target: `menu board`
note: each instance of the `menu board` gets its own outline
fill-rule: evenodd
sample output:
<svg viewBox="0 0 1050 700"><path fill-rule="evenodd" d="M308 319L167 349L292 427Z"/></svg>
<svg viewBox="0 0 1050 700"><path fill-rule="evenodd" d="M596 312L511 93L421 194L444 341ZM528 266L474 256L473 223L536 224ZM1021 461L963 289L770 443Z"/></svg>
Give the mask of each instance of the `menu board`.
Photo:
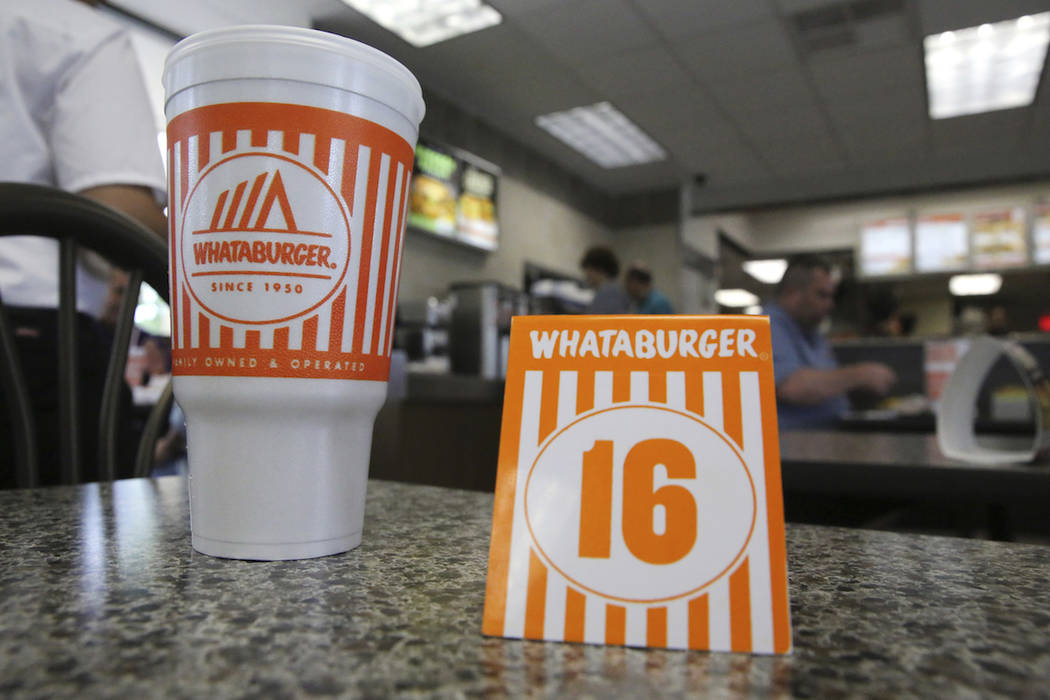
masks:
<svg viewBox="0 0 1050 700"><path fill-rule="evenodd" d="M411 184L408 221L410 227L487 250L498 248L498 230L497 202L499 169L461 150L421 141L417 146L414 173Z"/></svg>
<svg viewBox="0 0 1050 700"><path fill-rule="evenodd" d="M1013 208L980 212L974 215L972 232L973 264L975 268L994 268L1024 265L1027 261L1027 249L1024 210L1021 206Z"/></svg>
<svg viewBox="0 0 1050 700"><path fill-rule="evenodd" d="M496 219L495 197L497 186L497 178L495 174L471 164L464 164L461 180L461 192L458 200L457 213L457 229L462 241L487 249L492 250L498 247L498 223Z"/></svg>
<svg viewBox="0 0 1050 700"><path fill-rule="evenodd" d="M901 217L874 221L863 226L861 233L861 252L860 257L861 273L866 276L896 275L911 273L911 237L908 219Z"/></svg>
<svg viewBox="0 0 1050 700"><path fill-rule="evenodd" d="M1050 204L1039 204L1034 207L1033 214L1033 258L1035 263L1040 264L1050 263Z"/></svg>
<svg viewBox="0 0 1050 700"><path fill-rule="evenodd" d="M962 269L967 266L969 253L968 229L963 214L931 214L919 216L916 223L916 252L915 261L917 272L936 272Z"/></svg>

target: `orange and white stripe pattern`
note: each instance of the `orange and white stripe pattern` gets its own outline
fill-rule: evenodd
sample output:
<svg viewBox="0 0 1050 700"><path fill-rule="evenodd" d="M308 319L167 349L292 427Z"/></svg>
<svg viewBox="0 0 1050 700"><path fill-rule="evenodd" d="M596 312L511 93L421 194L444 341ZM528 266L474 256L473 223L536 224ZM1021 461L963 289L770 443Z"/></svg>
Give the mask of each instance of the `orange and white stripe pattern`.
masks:
<svg viewBox="0 0 1050 700"><path fill-rule="evenodd" d="M734 317L665 317L662 322L672 327L736 323L756 329L765 361L619 359L607 362L532 358L521 340L529 329L566 325L566 317L515 319L505 404L483 632L496 636L634 646L768 653L786 653L791 647L786 580L786 560L776 421L773 405L768 326L765 319ZM632 603L582 591L544 562L524 524L526 474L548 438L590 411L628 404L666 407L694 415L735 443L753 477L757 506L753 534L736 567L694 595L656 604ZM648 328L658 327L661 320L634 321L627 317L604 317L604 326L643 324ZM603 324L601 317L588 317L579 323Z"/></svg>
<svg viewBox="0 0 1050 700"><path fill-rule="evenodd" d="M172 340L177 374L231 374L226 368L210 369L202 362L178 362L178 358L213 357L217 351L234 358L249 352L259 360L253 370L236 373L263 376L332 376L322 370L311 372L309 367L325 360L363 367L352 378L385 380L388 372L413 158L413 147L397 135L377 124L349 115L296 105L258 104L206 106L180 115L169 124L168 143L171 260ZM176 240L189 194L209 165L235 153L269 153L291 158L315 170L345 202L350 221L350 260L344 282L321 306L287 322L254 324L227 321L210 313L195 300L181 274L176 274L179 251ZM249 183L228 183L234 192L217 204L215 227L255 221L260 226L264 206L278 208ZM289 360L292 356L312 362L297 362L294 370Z"/></svg>

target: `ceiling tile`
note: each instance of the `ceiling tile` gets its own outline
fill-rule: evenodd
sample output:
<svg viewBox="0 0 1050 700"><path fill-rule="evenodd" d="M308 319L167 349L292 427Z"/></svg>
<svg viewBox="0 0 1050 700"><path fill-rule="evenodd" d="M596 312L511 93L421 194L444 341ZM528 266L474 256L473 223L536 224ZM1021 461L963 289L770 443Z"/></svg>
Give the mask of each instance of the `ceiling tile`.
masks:
<svg viewBox="0 0 1050 700"><path fill-rule="evenodd" d="M1030 115L1026 108L1019 108L947 119L931 120L931 130L934 152L938 154L950 154L962 152L987 151L1012 152L1017 150L1022 142L1022 136Z"/></svg>
<svg viewBox="0 0 1050 700"><path fill-rule="evenodd" d="M863 83L859 88L865 92L848 93L825 92L824 104L834 130L845 147L851 161L868 163L879 159L892 160L910 151L930 152L927 111L924 85L902 83L894 86L892 81L876 80L871 83Z"/></svg>
<svg viewBox="0 0 1050 700"><path fill-rule="evenodd" d="M731 32L713 32L686 42L676 42L672 44L673 51L697 77L706 82L716 82L744 76L757 76L769 71L781 69L797 64L797 56L782 25L778 21L766 20L735 26Z"/></svg>
<svg viewBox="0 0 1050 700"><path fill-rule="evenodd" d="M826 134L828 130L828 121L815 105L808 105L797 108L729 115L745 137L755 143L767 143L779 141L790 141L811 136Z"/></svg>
<svg viewBox="0 0 1050 700"><path fill-rule="evenodd" d="M636 191L651 191L680 184L685 179L691 175L671 160L622 168L608 169L601 169L592 177L602 189L614 193ZM639 181L646 182L648 186L642 187L638 186Z"/></svg>
<svg viewBox="0 0 1050 700"><path fill-rule="evenodd" d="M930 146L928 132L924 124L910 120L903 123L884 121L850 122L847 127L836 124L837 132L846 149L850 162L858 164L901 161L909 161L928 158L930 154Z"/></svg>
<svg viewBox="0 0 1050 700"><path fill-rule="evenodd" d="M1038 144L1050 149L1050 72L1044 69L1042 80L1037 92L1037 99L1032 108L1029 117L1029 143Z"/></svg>
<svg viewBox="0 0 1050 700"><path fill-rule="evenodd" d="M505 17L513 17L543 9L548 9L555 5L562 5L569 4L577 0L484 0L489 4L499 11Z"/></svg>
<svg viewBox="0 0 1050 700"><path fill-rule="evenodd" d="M502 25L409 53L406 63L424 85L433 86L461 103L469 112L490 118L497 122L521 114L530 119L540 114L567 108L600 100L600 95L593 91L552 55L534 51L530 38L514 26ZM517 57L530 52L534 55L524 67ZM513 86L509 88L505 77L510 73L514 74ZM482 68L481 56L486 57Z"/></svg>
<svg viewBox="0 0 1050 700"><path fill-rule="evenodd" d="M847 0L775 0L775 5L785 12L792 13L809 10L833 4L842 4Z"/></svg>
<svg viewBox="0 0 1050 700"><path fill-rule="evenodd" d="M782 109L795 110L814 106L814 94L801 70L795 67L789 67L782 70L775 70L734 80L727 80L709 83L707 86L714 99L731 114L741 114L759 111L773 111Z"/></svg>
<svg viewBox="0 0 1050 700"><path fill-rule="evenodd" d="M821 97L829 101L846 100L898 89L902 86L925 86L924 65L920 47L899 47L837 57L833 60L812 60L808 65L814 87Z"/></svg>
<svg viewBox="0 0 1050 700"><path fill-rule="evenodd" d="M615 100L616 106L644 129L652 131L674 130L680 132L682 136L687 138L695 126L707 123L726 123L723 114L702 89L683 90L676 88L666 90L642 94L621 96Z"/></svg>
<svg viewBox="0 0 1050 700"><path fill-rule="evenodd" d="M753 155L750 148L733 129L711 128L707 125L698 125L694 133L702 136L693 136L671 135L667 136L668 143L674 147L676 153L682 156L682 160L686 162L701 161L708 161L712 159L727 159L746 154Z"/></svg>
<svg viewBox="0 0 1050 700"><path fill-rule="evenodd" d="M596 90L612 97L663 92L673 89L684 91L696 89L692 78L666 49L658 47L623 52L615 55L578 63L576 71L580 78Z"/></svg>
<svg viewBox="0 0 1050 700"><path fill-rule="evenodd" d="M865 49L905 45L914 45L915 37L909 23L907 16L902 14L897 14L854 23L854 27L858 46Z"/></svg>
<svg viewBox="0 0 1050 700"><path fill-rule="evenodd" d="M756 144L759 156L777 176L788 177L797 173L816 173L844 169L847 164L839 148L827 134L816 133L803 138L785 139Z"/></svg>
<svg viewBox="0 0 1050 700"><path fill-rule="evenodd" d="M516 16L513 20L540 45L554 55L569 61L583 61L659 44L659 37L639 17L631 5L624 0L574 0ZM524 65L530 60L531 54L526 53L517 57Z"/></svg>
<svg viewBox="0 0 1050 700"><path fill-rule="evenodd" d="M726 186L765 181L773 178L773 172L765 165L753 157L748 159L733 159L719 162L705 171L701 166L697 169L708 175L707 182L714 186Z"/></svg>
<svg viewBox="0 0 1050 700"><path fill-rule="evenodd" d="M752 149L735 136L730 135L717 143L713 142L705 146L693 141L678 152L680 161L694 173L706 175L707 182L714 184L737 183L753 178L765 179L771 175L767 167Z"/></svg>
<svg viewBox="0 0 1050 700"><path fill-rule="evenodd" d="M665 38L672 39L691 37L738 23L773 17L774 8L768 0L733 0L729 2L718 0L708 0L701 2L694 0L634 0L635 5L641 13L651 21Z"/></svg>
<svg viewBox="0 0 1050 700"><path fill-rule="evenodd" d="M920 23L923 35L974 26L981 24L1017 18L1026 15L1050 10L1046 0L961 0L918 0Z"/></svg>
<svg viewBox="0 0 1050 700"><path fill-rule="evenodd" d="M881 92L875 91L867 94L848 97L837 96L833 99L825 101L826 110L833 123L840 128L849 128L854 124L864 124L881 123L898 128L906 128L910 125L925 126L928 122L927 109L924 90L917 86L904 86L896 88L890 88Z"/></svg>

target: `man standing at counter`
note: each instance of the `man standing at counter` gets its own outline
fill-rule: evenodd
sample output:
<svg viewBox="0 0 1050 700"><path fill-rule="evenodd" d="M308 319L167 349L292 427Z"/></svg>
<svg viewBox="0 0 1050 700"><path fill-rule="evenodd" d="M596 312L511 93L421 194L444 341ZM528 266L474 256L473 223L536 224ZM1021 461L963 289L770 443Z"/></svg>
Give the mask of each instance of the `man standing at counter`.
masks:
<svg viewBox="0 0 1050 700"><path fill-rule="evenodd" d="M829 263L821 257L813 255L800 255L791 259L777 288L774 301L767 304L764 310L770 317L779 426L783 430L831 426L848 408L847 392L858 388L885 395L896 381L896 376L892 369L881 363L867 362L839 367L829 344L818 328L831 311L834 303L835 284Z"/></svg>
<svg viewBox="0 0 1050 700"><path fill-rule="evenodd" d="M629 312L631 301L623 287L616 281L620 271L620 263L613 251L603 246L595 246L587 250L580 263L580 267L588 284L595 292L593 299L583 312L589 314L620 314Z"/></svg>

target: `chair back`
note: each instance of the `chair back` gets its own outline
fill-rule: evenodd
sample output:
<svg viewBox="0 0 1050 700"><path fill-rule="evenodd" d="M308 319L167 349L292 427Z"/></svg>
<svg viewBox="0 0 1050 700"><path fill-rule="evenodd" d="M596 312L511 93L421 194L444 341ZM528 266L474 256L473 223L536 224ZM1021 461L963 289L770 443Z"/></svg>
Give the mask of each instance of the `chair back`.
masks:
<svg viewBox="0 0 1050 700"><path fill-rule="evenodd" d="M108 480L116 477L122 390L140 283L145 281L167 301L167 245L162 239L130 218L85 197L44 186L19 183L0 183L0 236L33 235L57 239L59 246L59 298L57 329L58 426L61 482L80 483L86 460L97 460L99 477ZM78 330L76 276L78 251L82 248L94 251L130 274L114 331L101 402L96 415L82 415L78 371ZM15 483L19 488L39 485L39 454L33 413L22 364L5 306L0 299L0 387L6 400L15 454ZM148 419L136 452L134 475L147 476L152 466L153 448L170 410L172 398L170 381ZM83 430L98 430L98 455L81 455L80 437Z"/></svg>

